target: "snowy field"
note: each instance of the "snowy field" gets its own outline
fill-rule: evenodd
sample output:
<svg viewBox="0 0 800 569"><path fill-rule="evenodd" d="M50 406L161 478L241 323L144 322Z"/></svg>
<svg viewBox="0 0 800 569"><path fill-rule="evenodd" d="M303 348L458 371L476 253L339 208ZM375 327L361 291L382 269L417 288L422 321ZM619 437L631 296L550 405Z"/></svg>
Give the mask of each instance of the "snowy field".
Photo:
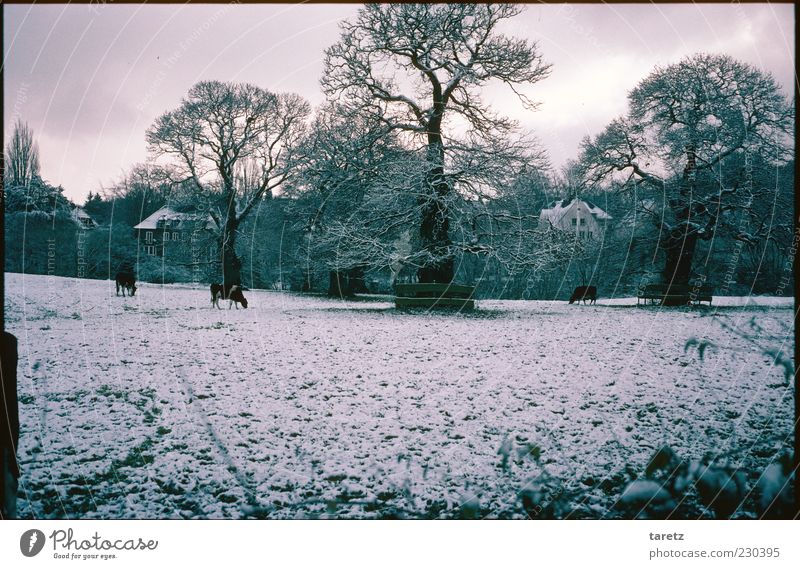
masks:
<svg viewBox="0 0 800 569"><path fill-rule="evenodd" d="M6 274L6 328L20 340L21 477L19 516L29 518L181 518L454 516L467 505L480 517L525 517L519 506L519 491L545 481L560 495L584 494L569 505L571 518L615 517L614 503L632 469L641 471L656 448L667 443L685 458L727 453L734 465L766 464L791 441L793 392L764 349L793 353L792 299L714 299L719 309L636 307L635 299L602 300L597 306L570 306L565 302L481 301L473 314L397 313L388 297L347 302L278 292L250 291L248 310L212 309L208 288L140 283L136 298L115 297L113 282ZM701 361L696 349L683 350L689 338L714 342ZM756 344L732 332L730 327L756 335Z"/></svg>

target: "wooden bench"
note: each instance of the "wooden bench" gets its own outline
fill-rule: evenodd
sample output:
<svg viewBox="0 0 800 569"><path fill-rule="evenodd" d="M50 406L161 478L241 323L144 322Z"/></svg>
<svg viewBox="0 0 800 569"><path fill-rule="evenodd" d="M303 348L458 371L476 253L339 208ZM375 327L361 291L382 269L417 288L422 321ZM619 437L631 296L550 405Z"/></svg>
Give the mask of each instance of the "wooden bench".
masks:
<svg viewBox="0 0 800 569"><path fill-rule="evenodd" d="M711 305L713 298L714 287L711 285L706 285L658 283L653 283L640 286L637 296L637 306L640 300L644 300L644 304L647 304L647 300L651 300L653 304L657 301L661 304L669 304L674 305L691 304L698 305L702 302L707 302Z"/></svg>
<svg viewBox="0 0 800 569"><path fill-rule="evenodd" d="M395 302L396 308L457 308L461 310L474 310L474 305L473 295L475 290L474 286L451 284L428 283L395 284Z"/></svg>

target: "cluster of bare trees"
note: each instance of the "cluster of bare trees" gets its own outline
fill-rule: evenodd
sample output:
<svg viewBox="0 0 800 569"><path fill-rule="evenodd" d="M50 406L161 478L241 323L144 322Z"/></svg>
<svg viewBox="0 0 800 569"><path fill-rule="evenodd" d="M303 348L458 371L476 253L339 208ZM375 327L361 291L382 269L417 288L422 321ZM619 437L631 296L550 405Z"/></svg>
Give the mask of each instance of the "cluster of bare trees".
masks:
<svg viewBox="0 0 800 569"><path fill-rule="evenodd" d="M147 134L155 155L170 155L181 179L191 181L221 226L220 242L224 279L240 280L235 234L250 211L277 189L298 200L298 223L306 235L302 254L310 265L330 271L331 292L342 293L341 282L357 282L365 270L384 270L431 282L452 282L467 256L478 256L509 271L541 273L592 249L540 227L524 179L548 171L545 153L532 138L481 100L481 88L493 82L506 84L529 109L534 107L522 89L546 78L550 70L534 42L504 36L497 28L522 10L518 5L365 5L353 21L343 23L341 39L327 50L322 85L329 101L312 116L310 106L296 95L275 95L251 85L204 83L194 86L179 108L160 117ZM722 228L750 247L772 237L776 228L764 222L763 205L774 191L757 173L787 160L792 141L793 109L770 75L725 56L699 54L655 71L629 93L629 111L584 144L566 176L571 192L647 190L651 195L649 215L663 256L663 279L682 283L699 274L693 268L698 240L710 240ZM761 221L744 222L760 211Z"/></svg>
<svg viewBox="0 0 800 569"><path fill-rule="evenodd" d="M481 278L489 270L526 281L579 264L581 279L594 279L609 244L588 244L539 224L539 213L549 198L604 193L636 194L627 204L650 221L663 280L682 283L709 275L710 243L726 239L761 260L791 235L790 220L783 219L786 180L774 182L793 149L793 108L770 75L726 56L699 54L654 71L629 93L627 114L612 121L600 134L584 139L579 154L559 176L551 171L544 151L532 136L481 99L482 88L498 83L512 90L525 108L536 108L524 91L547 77L550 70L535 42L503 35L500 27L524 8L506 4L393 4L363 6L353 20L342 24L341 39L326 51L322 88L328 100L316 110L295 93L276 94L255 85L206 81L194 85L177 108L161 115L146 132L153 163L134 167L109 195L141 197L140 219L161 202L184 203L216 220L219 275L227 283L241 283L243 254L257 265L254 233L247 253L240 235L255 229L278 194L292 202L278 218L295 234L289 259L306 272L328 272L332 294L353 293L369 271L428 282ZM27 188L39 173L38 151L28 126L19 124L8 147L6 181ZM86 207L104 208L98 195ZM707 254L702 266L695 262L698 251ZM127 224L136 224L132 209Z"/></svg>
<svg viewBox="0 0 800 569"><path fill-rule="evenodd" d="M331 271L336 281L343 273L371 268L413 267L421 281L449 282L454 278L457 257L466 252L490 254L495 248L477 240L475 202L491 198L513 183L520 170L544 167L543 153L531 139L521 135L513 121L498 115L480 99L480 88L493 81L508 84L527 106L533 106L517 87L536 83L550 72L535 43L505 36L497 30L501 22L517 15L522 8L511 5L366 5L353 22L343 23L341 40L327 51L322 86L330 101L317 113L309 130L310 107L297 95L275 95L254 86L205 82L193 87L179 108L160 117L146 135L155 156L170 156L181 179L192 182L223 229L220 238L224 280L239 281L240 264L235 247L238 228L255 206L279 188L315 207L303 221L309 238L307 252Z"/></svg>

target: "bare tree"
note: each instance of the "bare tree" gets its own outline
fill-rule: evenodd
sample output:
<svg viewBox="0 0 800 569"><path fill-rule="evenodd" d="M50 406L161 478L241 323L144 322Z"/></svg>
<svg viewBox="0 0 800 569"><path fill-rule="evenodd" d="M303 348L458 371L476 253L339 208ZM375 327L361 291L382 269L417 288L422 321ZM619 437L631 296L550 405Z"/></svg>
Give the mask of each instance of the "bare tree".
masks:
<svg viewBox="0 0 800 569"><path fill-rule="evenodd" d="M39 152L38 147L34 140L32 130L19 118L15 124L11 139L6 147L6 166L5 175L6 185L29 187L31 182L40 176Z"/></svg>
<svg viewBox="0 0 800 569"><path fill-rule="evenodd" d="M296 94L274 94L253 85L206 81L193 86L178 108L159 117L147 132L147 140L153 154L172 157L183 179L191 181L198 193L198 202L204 205L221 229L220 242L223 280L225 284L239 284L241 263L235 251L237 231L241 223L259 203L288 180L293 170L296 147L304 132L310 109L308 103Z"/></svg>
<svg viewBox="0 0 800 569"><path fill-rule="evenodd" d="M777 164L788 159L792 144L793 106L788 102L771 76L727 56L698 54L664 68L658 67L630 93L628 115L614 120L598 137L583 140L581 162L587 183L594 184L621 177L628 178L627 188L642 185L659 194L667 208L654 212L653 219L662 237L661 244L666 254L663 277L666 281L684 284L690 280L697 239L711 239L719 225L735 210L748 210L755 200L768 199L761 188L753 184L751 165L757 160ZM740 230L733 239L748 240L753 236ZM731 161L737 161L741 167L730 169Z"/></svg>
<svg viewBox="0 0 800 569"><path fill-rule="evenodd" d="M329 295L346 296L364 290L364 272L374 267L372 260L366 257L341 255L341 250L349 248L348 237L337 232L335 236L330 231L333 227L350 225L353 234L352 220L360 216L365 197L390 160L402 160L410 154L399 145L397 134L368 114L355 112L334 103L329 103L320 108L303 145L301 182L294 187L300 212L299 228L306 236L306 246L303 253L306 257L306 265L329 273Z"/></svg>
<svg viewBox="0 0 800 569"><path fill-rule="evenodd" d="M425 261L418 272L422 282L450 282L454 275L454 253L450 236L451 211L447 208L455 188L450 173L452 153L457 146L466 152L487 139L495 142L514 129L514 122L497 115L480 99L479 88L492 81L505 83L531 108L531 102L515 89L517 85L535 83L548 75L550 66L543 63L535 43L505 36L497 31L500 23L520 13L521 6L502 4L385 4L364 6L355 21L343 23L341 40L326 51L326 71L321 84L327 94L372 115L392 129L405 133L409 141L421 142L424 150L425 174L418 189L419 213L417 224ZM468 132L467 136L459 137L447 117L459 119Z"/></svg>

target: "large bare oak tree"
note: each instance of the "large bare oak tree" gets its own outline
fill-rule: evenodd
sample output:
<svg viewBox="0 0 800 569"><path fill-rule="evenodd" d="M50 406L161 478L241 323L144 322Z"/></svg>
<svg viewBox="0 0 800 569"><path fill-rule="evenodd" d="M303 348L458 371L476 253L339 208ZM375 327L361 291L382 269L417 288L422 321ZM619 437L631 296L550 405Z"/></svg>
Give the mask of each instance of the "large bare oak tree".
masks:
<svg viewBox="0 0 800 569"><path fill-rule="evenodd" d="M770 75L725 55L696 54L668 67L658 67L629 93L629 113L611 122L599 136L583 140L580 161L589 184L627 177L627 187L646 187L659 198L650 203L664 202L665 208L653 208L652 217L661 236L661 245L665 251L665 263L662 278L667 282L687 284L692 276L692 266L698 239L712 239L720 224L737 212L746 212L752 209L754 201L771 198L762 194L775 190L754 184L752 169L756 163L778 165L791 157L793 130L793 107ZM754 236L733 227L735 240L752 240Z"/></svg>
<svg viewBox="0 0 800 569"><path fill-rule="evenodd" d="M370 4L360 10L354 22L344 22L340 41L326 51L326 68L322 83L329 97L373 115L392 129L406 133L408 140L422 143L427 167L420 194L419 239L429 261L419 269L418 275L421 282L450 282L454 275L454 254L450 237L450 214L448 204L455 185L449 169L449 153L455 147L465 148L482 139L496 140L514 128L514 122L496 114L480 97L480 88L492 82L506 83L528 107L534 106L518 89L519 85L536 83L548 75L551 66L544 64L535 42L508 37L498 30L502 22L519 14L523 7L505 4Z"/></svg>
<svg viewBox="0 0 800 569"><path fill-rule="evenodd" d="M241 283L241 264L235 249L238 229L243 221L259 203L288 180L293 171L296 148L305 131L310 105L297 94L275 94L251 84L205 81L192 87L178 108L159 117L147 132L147 141L154 155L171 157L180 175L195 185L198 202L208 204L208 211L220 228L220 244L223 282L227 285Z"/></svg>

